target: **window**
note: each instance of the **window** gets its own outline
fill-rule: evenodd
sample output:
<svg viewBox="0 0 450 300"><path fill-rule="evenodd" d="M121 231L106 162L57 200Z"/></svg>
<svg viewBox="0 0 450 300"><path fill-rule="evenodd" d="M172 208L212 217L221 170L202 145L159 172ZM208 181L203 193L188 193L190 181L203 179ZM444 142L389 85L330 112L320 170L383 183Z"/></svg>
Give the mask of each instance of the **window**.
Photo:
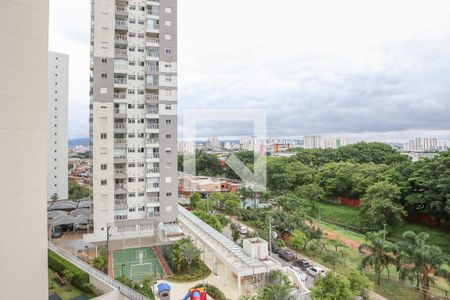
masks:
<svg viewBox="0 0 450 300"><path fill-rule="evenodd" d="M171 40L172 38L171 34L165 34L164 38L166 39L164 40Z"/></svg>
<svg viewBox="0 0 450 300"><path fill-rule="evenodd" d="M134 19L129 19L129 23L132 24L136 24L136 20Z"/></svg>
<svg viewBox="0 0 450 300"><path fill-rule="evenodd" d="M101 133L100 136L101 139L107 139L107 133Z"/></svg>
<svg viewBox="0 0 450 300"><path fill-rule="evenodd" d="M140 192L139 191L138 196L143 197L141 196L145 196L145 192Z"/></svg>
<svg viewBox="0 0 450 300"><path fill-rule="evenodd" d="M172 177L165 177L165 182L167 183L171 183L172 181Z"/></svg>
<svg viewBox="0 0 450 300"><path fill-rule="evenodd" d="M171 138L171 134L166 134L165 137L166 139L170 139Z"/></svg>
<svg viewBox="0 0 450 300"><path fill-rule="evenodd" d="M145 21L143 20L138 20L138 24L143 25L145 24Z"/></svg>
<svg viewBox="0 0 450 300"><path fill-rule="evenodd" d="M132 208L131 209L130 207L129 212L135 212L136 210L136 208L134 207Z"/></svg>
<svg viewBox="0 0 450 300"><path fill-rule="evenodd" d="M172 82L172 77L167 75L165 77L166 82ZM167 105L166 106L167 108Z"/></svg>
<svg viewBox="0 0 450 300"><path fill-rule="evenodd" d="M141 67L145 66L145 62L143 61L138 61L138 66L143 66Z"/></svg>
<svg viewBox="0 0 450 300"><path fill-rule="evenodd" d="M128 104L128 109L134 109L135 107L135 105L133 104Z"/></svg>
<svg viewBox="0 0 450 300"><path fill-rule="evenodd" d="M172 68L172 66L171 62L166 62L165 64L165 68Z"/></svg>
<svg viewBox="0 0 450 300"><path fill-rule="evenodd" d="M138 50L138 52L143 53L144 53L145 49L146 48L139 47Z"/></svg>
<svg viewBox="0 0 450 300"><path fill-rule="evenodd" d="M170 119L166 119L165 122L165 124L171 124L171 120Z"/></svg>
<svg viewBox="0 0 450 300"><path fill-rule="evenodd" d="M169 147L170 148L165 148L165 152L167 153L171 153L172 151L173 150Z"/></svg>
<svg viewBox="0 0 450 300"><path fill-rule="evenodd" d="M138 7L139 11L145 11L145 7L141 6Z"/></svg>
<svg viewBox="0 0 450 300"><path fill-rule="evenodd" d="M101 170L107 170L107 164L101 164Z"/></svg>
<svg viewBox="0 0 450 300"><path fill-rule="evenodd" d="M107 148L106 147L102 147L101 149L100 147L100 154L104 155L107 154Z"/></svg>
<svg viewBox="0 0 450 300"><path fill-rule="evenodd" d="M103 58L101 60L102 63L107 63L107 59Z"/></svg>
<svg viewBox="0 0 450 300"><path fill-rule="evenodd" d="M128 182L131 183L136 182L136 178L130 177L129 179L128 177Z"/></svg>
<svg viewBox="0 0 450 300"><path fill-rule="evenodd" d="M136 48L134 47L129 47L129 51L131 52L135 52Z"/></svg>
<svg viewBox="0 0 450 300"><path fill-rule="evenodd" d="M131 60L128 62L129 66L135 66L136 62Z"/></svg>
<svg viewBox="0 0 450 300"><path fill-rule="evenodd" d="M133 133L129 133L128 136L128 138L135 138L135 134Z"/></svg>
<svg viewBox="0 0 450 300"><path fill-rule="evenodd" d="M142 75L138 75L137 78L139 80L144 80L144 76Z"/></svg>
<svg viewBox="0 0 450 300"><path fill-rule="evenodd" d="M171 197L172 195L172 193L170 192L166 192L166 196L168 197Z"/></svg>
<svg viewBox="0 0 450 300"><path fill-rule="evenodd" d="M137 137L140 138L144 138L144 133L138 133Z"/></svg>
<svg viewBox="0 0 450 300"><path fill-rule="evenodd" d="M107 88L106 87L102 87L101 89L100 87L100 94L107 94Z"/></svg>
<svg viewBox="0 0 450 300"><path fill-rule="evenodd" d="M172 22L170 21L165 20L167 21L164 22L165 26L171 26L172 24Z"/></svg>
<svg viewBox="0 0 450 300"><path fill-rule="evenodd" d="M106 179L102 179L100 183L102 186L108 185L107 184L107 180Z"/></svg>
<svg viewBox="0 0 450 300"><path fill-rule="evenodd" d="M102 73L101 76L101 78L107 78L107 74L106 73Z"/></svg>
<svg viewBox="0 0 450 300"><path fill-rule="evenodd" d="M136 35L136 33L134 32L129 32L128 36L131 37L135 37Z"/></svg>
<svg viewBox="0 0 450 300"><path fill-rule="evenodd" d="M172 162L166 162L166 168L172 168Z"/></svg>
<svg viewBox="0 0 450 300"><path fill-rule="evenodd" d="M145 178L138 178L138 182L145 182Z"/></svg>
<svg viewBox="0 0 450 300"><path fill-rule="evenodd" d="M143 163L137 163L137 166L139 167L143 167L146 165Z"/></svg>
<svg viewBox="0 0 450 300"><path fill-rule="evenodd" d="M136 10L136 6L134 5L130 5L129 8L131 10Z"/></svg>
<svg viewBox="0 0 450 300"><path fill-rule="evenodd" d="M138 38L142 38L141 39L145 38L145 34L143 33L138 33Z"/></svg>
<svg viewBox="0 0 450 300"><path fill-rule="evenodd" d="M128 152L131 153L135 153L135 149L133 148L128 148Z"/></svg>
<svg viewBox="0 0 450 300"><path fill-rule="evenodd" d="M145 209L145 207L143 206L139 207L138 206L138 211L144 211Z"/></svg>
<svg viewBox="0 0 450 300"><path fill-rule="evenodd" d="M165 13L170 14L172 13L172 8L170 7L165 7Z"/></svg>
<svg viewBox="0 0 450 300"><path fill-rule="evenodd" d="M131 168L135 167L135 163L130 163L129 162L128 167Z"/></svg>
<svg viewBox="0 0 450 300"><path fill-rule="evenodd" d="M165 54L169 54L168 55L172 54L172 49L170 48L165 48Z"/></svg>
<svg viewBox="0 0 450 300"><path fill-rule="evenodd" d="M135 197L135 193L130 193L129 192L128 197Z"/></svg>

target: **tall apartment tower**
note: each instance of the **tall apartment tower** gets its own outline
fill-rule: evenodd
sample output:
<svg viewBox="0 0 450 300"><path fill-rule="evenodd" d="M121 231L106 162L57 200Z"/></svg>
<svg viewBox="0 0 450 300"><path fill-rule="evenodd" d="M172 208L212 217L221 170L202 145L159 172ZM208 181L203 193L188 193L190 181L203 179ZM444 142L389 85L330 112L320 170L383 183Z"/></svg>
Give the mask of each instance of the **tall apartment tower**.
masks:
<svg viewBox="0 0 450 300"><path fill-rule="evenodd" d="M60 199L68 199L68 94L69 56L61 53L49 52L48 61L48 126L49 130L48 135L48 166L47 199L51 199L55 195Z"/></svg>
<svg viewBox="0 0 450 300"><path fill-rule="evenodd" d="M133 237L151 235L162 225L175 222L178 214L177 203L178 196L177 163L177 0L92 0L90 122L90 132L92 155L92 179L94 210L94 233L85 237L86 240L98 241L105 240L108 227L112 238Z"/></svg>
<svg viewBox="0 0 450 300"><path fill-rule="evenodd" d="M321 136L304 136L304 148L309 149L316 149L321 148Z"/></svg>
<svg viewBox="0 0 450 300"><path fill-rule="evenodd" d="M47 201L47 165L48 131L47 127L48 111L48 0L28 0L7 1L1 0L0 5L0 37L2 44L0 51L0 100L2 107L0 111L0 203L2 203L2 216L0 220L0 226L3 230L0 251L0 299L48 299L47 258L47 219L46 215Z"/></svg>

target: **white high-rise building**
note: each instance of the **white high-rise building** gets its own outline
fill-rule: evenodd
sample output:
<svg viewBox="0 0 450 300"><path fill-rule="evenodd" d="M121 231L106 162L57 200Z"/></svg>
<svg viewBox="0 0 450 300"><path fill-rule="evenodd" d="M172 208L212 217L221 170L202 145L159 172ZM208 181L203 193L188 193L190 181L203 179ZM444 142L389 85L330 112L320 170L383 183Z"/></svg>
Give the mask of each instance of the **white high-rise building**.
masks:
<svg viewBox="0 0 450 300"><path fill-rule="evenodd" d="M92 181L94 208L94 233L84 238L93 241L105 240L108 227L113 237L132 237L153 235L158 225L175 222L178 214L177 167L177 0L92 0L91 56L90 131L92 158Z"/></svg>
<svg viewBox="0 0 450 300"><path fill-rule="evenodd" d="M65 54L49 52L48 63L48 133L48 167L47 198L50 199L55 195L60 199L68 199L68 88L69 66L69 56Z"/></svg>
<svg viewBox="0 0 450 300"><path fill-rule="evenodd" d="M0 252L0 299L48 299L47 228L47 218L46 214L47 202L48 91L48 0L22 1L0 1L0 37L2 44L0 51L0 101L2 105L0 112L0 203L2 203L2 215L0 225L2 232Z"/></svg>
<svg viewBox="0 0 450 300"><path fill-rule="evenodd" d="M321 136L317 136L304 136L304 148L309 149L317 149L321 147Z"/></svg>

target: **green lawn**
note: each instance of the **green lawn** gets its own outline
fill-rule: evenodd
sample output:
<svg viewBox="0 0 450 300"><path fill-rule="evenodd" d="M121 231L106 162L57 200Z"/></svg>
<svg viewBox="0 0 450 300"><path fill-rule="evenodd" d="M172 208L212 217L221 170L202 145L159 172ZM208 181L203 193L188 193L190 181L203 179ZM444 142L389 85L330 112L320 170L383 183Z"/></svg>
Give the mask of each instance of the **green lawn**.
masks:
<svg viewBox="0 0 450 300"><path fill-rule="evenodd" d="M79 296L83 295L89 298L89 299L95 297L92 295L88 295L84 292L80 290L72 285L68 285L62 286L55 282L56 276L55 278L54 271L50 269L48 269L49 292L49 295L56 294L64 300L69 300Z"/></svg>

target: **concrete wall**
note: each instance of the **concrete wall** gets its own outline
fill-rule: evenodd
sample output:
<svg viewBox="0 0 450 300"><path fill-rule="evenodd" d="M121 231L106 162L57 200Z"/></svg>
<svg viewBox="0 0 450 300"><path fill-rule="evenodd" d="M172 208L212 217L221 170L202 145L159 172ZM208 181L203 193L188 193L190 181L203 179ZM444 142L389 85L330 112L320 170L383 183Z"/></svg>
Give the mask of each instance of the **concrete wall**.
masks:
<svg viewBox="0 0 450 300"><path fill-rule="evenodd" d="M49 136L48 145L48 188L47 196L50 200L53 194L57 194L59 199L68 199L68 94L69 72L69 56L61 53L49 52L48 91L48 103L49 107L48 116Z"/></svg>
<svg viewBox="0 0 450 300"><path fill-rule="evenodd" d="M0 226L3 230L0 251L0 283L1 299L29 299L44 300L48 299L46 210L47 190L47 156L48 72L48 0L20 0L10 1L0 0L0 39L2 43L0 50L0 102L2 106L0 110L0 203L2 203L2 218L0 218Z"/></svg>

